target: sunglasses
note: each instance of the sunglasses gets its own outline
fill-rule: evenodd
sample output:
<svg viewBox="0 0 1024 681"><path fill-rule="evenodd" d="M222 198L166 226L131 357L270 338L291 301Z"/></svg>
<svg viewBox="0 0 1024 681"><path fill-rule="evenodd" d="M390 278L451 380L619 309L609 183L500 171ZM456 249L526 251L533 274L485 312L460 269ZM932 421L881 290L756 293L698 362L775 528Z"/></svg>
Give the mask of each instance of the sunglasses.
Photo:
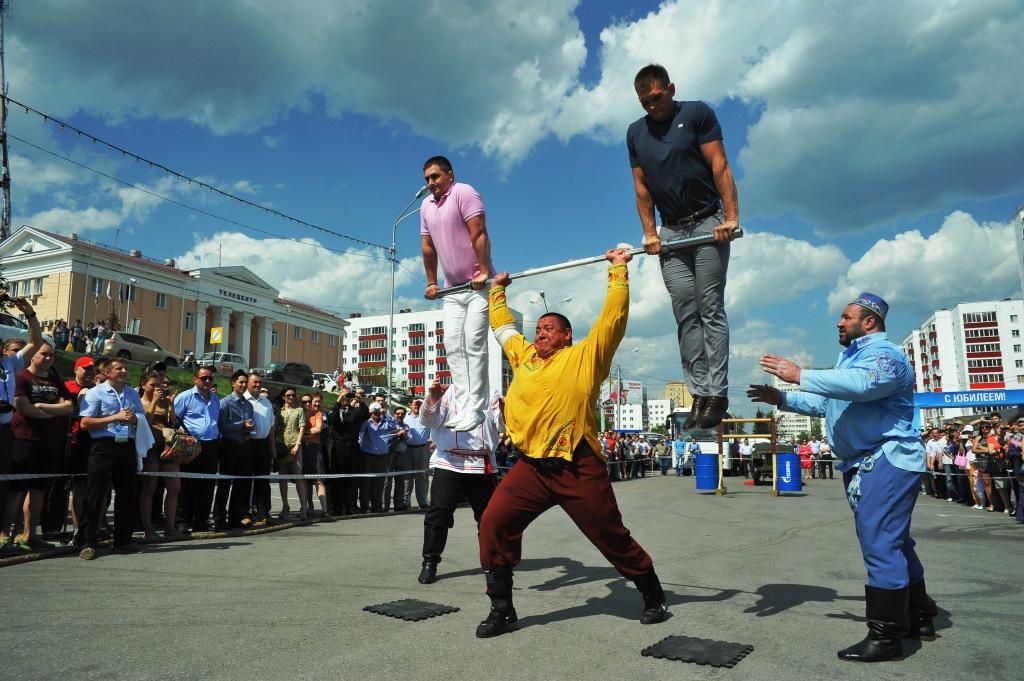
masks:
<svg viewBox="0 0 1024 681"><path fill-rule="evenodd" d="M311 404L312 401L311 400L307 400L303 399L305 400L301 400L301 403L304 404Z"/></svg>
<svg viewBox="0 0 1024 681"><path fill-rule="evenodd" d="M214 380L212 376L198 376L197 379L198 380L202 382L209 382Z"/></svg>
<svg viewBox="0 0 1024 681"><path fill-rule="evenodd" d="M293 393L289 393L291 394L284 394L283 398L290 399L295 397L295 394Z"/></svg>

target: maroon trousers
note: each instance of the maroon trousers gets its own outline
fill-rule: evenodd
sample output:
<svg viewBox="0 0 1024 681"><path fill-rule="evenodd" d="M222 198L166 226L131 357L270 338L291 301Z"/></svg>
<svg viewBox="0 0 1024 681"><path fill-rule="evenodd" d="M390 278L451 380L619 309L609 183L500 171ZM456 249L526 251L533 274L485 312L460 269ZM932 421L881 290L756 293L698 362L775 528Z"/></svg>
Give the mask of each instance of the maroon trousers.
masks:
<svg viewBox="0 0 1024 681"><path fill-rule="evenodd" d="M481 565L485 570L500 566L513 567L520 563L523 533L527 526L543 512L555 505L560 506L593 544L624 577L634 580L653 570L652 560L645 550L632 538L629 531L623 524L605 464L583 442L578 450L588 452L578 459L576 467L567 466L559 472L542 472L526 461L517 462L496 488L480 521L479 538Z"/></svg>

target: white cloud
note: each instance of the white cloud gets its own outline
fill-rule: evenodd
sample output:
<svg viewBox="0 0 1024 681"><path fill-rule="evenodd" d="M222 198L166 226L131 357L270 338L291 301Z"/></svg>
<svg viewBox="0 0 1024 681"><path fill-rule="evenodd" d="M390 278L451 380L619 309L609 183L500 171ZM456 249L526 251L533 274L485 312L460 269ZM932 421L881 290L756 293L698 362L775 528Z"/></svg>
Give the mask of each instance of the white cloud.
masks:
<svg viewBox="0 0 1024 681"><path fill-rule="evenodd" d="M111 229L123 224L124 216L120 211L90 207L80 210L58 207L45 210L24 218L24 222L28 225L52 232L63 234L78 233Z"/></svg>
<svg viewBox="0 0 1024 681"><path fill-rule="evenodd" d="M956 211L947 216L938 230L926 238L919 230L903 232L890 239L878 240L840 279L827 298L831 311L838 311L861 291L871 291L881 296L891 305L899 304L921 312L955 304L960 301L1002 295L1019 281L1012 225L998 223L978 223L967 213Z"/></svg>
<svg viewBox="0 0 1024 681"><path fill-rule="evenodd" d="M364 249L348 249L343 253L327 250L315 239L305 238L298 241L270 238L255 238L242 233L225 231L212 234L196 234L192 248L176 258L178 266L185 269L223 265L243 265L280 291L281 296L319 306L344 315L357 310L373 314L388 312L390 292L390 271L388 262L368 255L380 255L380 251ZM419 277L422 267L419 257L399 260L401 265L396 272L396 288L409 284L418 289L422 283ZM395 310L405 307L425 308L430 304L422 299L401 296L396 299Z"/></svg>
<svg viewBox="0 0 1024 681"><path fill-rule="evenodd" d="M125 116L180 118L211 128L215 133L254 132L281 118L289 109L308 109L321 98L329 113L360 112L407 124L423 135L439 138L456 147L478 145L500 159L520 159L545 132L558 101L574 84L587 54L573 10L578 0L470 0L455 8L443 3L366 3L361 0L237 0L212 3L139 3L128 0L83 3L37 0L19 7L10 30L8 77L19 99L58 116L85 109L116 121ZM278 139L268 135L262 142L272 147Z"/></svg>
<svg viewBox="0 0 1024 681"><path fill-rule="evenodd" d="M364 112L454 147L476 147L505 167L520 161L541 140L553 134L564 141L580 134L621 145L626 125L642 113L630 84L637 68L653 60L666 64L679 88L679 98L720 102L733 96L748 104L755 119L736 164L742 169L741 198L746 214L795 212L825 233L847 230L934 208L960 196L990 196L1020 187L1024 137L1018 133L1024 93L1013 74L1024 71L1024 52L1018 48L1024 20L1018 0L976 0L972 2L801 0L668 0L648 16L609 25L600 33L600 78L591 86L579 81L588 50L574 12L578 0L466 0L457 11L436 2L367 4L361 0L238 0L211 3L141 3L124 0L73 3L40 0L20 5L11 24L8 65L13 94L57 116L85 110L115 121L127 116L186 119L220 133L259 132L294 110L304 111L322 101L330 115ZM264 133L261 142L274 149L281 138Z"/></svg>
<svg viewBox="0 0 1024 681"><path fill-rule="evenodd" d="M268 149L278 149L283 141L283 136L276 136L268 134L265 134L260 137L262 142Z"/></svg>
<svg viewBox="0 0 1024 681"><path fill-rule="evenodd" d="M232 183L231 187L236 193L253 195L259 192L261 188L260 186L246 179L241 179Z"/></svg>
<svg viewBox="0 0 1024 681"><path fill-rule="evenodd" d="M582 133L621 144L626 124L641 114L630 84L637 69L651 60L665 64L678 87L678 98L720 102L730 96L744 100L758 117L747 133L747 142L736 160L742 171L740 194L745 214L795 212L825 233L845 231L933 209L957 198L994 195L1019 189L1023 171L1014 160L1024 154L1024 138L1018 130L1024 95L1014 74L1024 70L1024 52L1018 48L1024 17L1017 0L981 0L969 3L899 2L706 2L702 0L666 1L658 11L638 21L611 26L601 33L601 79L593 88L579 87L567 98L552 128L563 139ZM727 140L737 131L724 130Z"/></svg>
<svg viewBox="0 0 1024 681"><path fill-rule="evenodd" d="M743 314L759 306L782 303L792 300L817 287L833 285L837 274L846 270L850 262L839 248L830 244L817 246L806 241L794 239L777 234L754 232L733 243L726 293L726 309L729 314Z"/></svg>

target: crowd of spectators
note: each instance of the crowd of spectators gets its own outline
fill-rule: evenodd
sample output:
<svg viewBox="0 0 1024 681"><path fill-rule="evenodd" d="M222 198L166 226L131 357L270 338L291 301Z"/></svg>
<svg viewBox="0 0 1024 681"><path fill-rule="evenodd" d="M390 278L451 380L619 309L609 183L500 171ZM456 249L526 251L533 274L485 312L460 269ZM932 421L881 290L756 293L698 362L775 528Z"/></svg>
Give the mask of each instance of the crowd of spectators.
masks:
<svg viewBox="0 0 1024 681"><path fill-rule="evenodd" d="M999 414L993 413L966 424L951 422L929 429L923 436L927 458L927 473L922 480L921 492L950 503L959 503L979 511L1004 514L1024 524L1024 505L1021 482L1024 477L1024 464L1022 460L1022 445L1024 441L1024 417L1017 418L1010 423L1004 422Z"/></svg>
<svg viewBox="0 0 1024 681"><path fill-rule="evenodd" d="M137 386L126 385L127 365L118 358L77 357L72 376L64 380L53 367L57 349L44 340L30 305L23 299L14 302L29 322L29 340L11 339L5 344L0 373L0 473L38 475L32 479L0 481L0 558L55 548L49 539L71 518L71 541L83 559L94 559L99 542L110 537L116 554L140 550L133 537L177 539L192 532L221 531L273 525L292 515L288 486L294 485L298 517L345 515L388 512L429 506L430 430L419 421L420 400L390 410L384 395L367 396L361 387L344 390L331 410L325 411L321 394L286 386L272 398L259 373L234 372L229 395L218 396L211 367L194 370L191 388L175 394L162 362L144 368ZM1024 417L1008 424L995 413L965 425L952 422L924 433L929 472L922 478L922 493L982 511L1007 514L1024 523L1021 488ZM641 434L607 431L599 437L612 481L627 481L653 474L691 476L700 445L691 438L648 439ZM805 478L833 476L828 439L814 439L797 447ZM98 342L78 322L55 329L54 342L88 350ZM736 440L729 451L741 474L749 475L753 446ZM500 435L497 456L499 469L513 465L517 453L506 435ZM313 477L280 479L281 512L271 518L271 483L269 474ZM179 474L230 474L229 480ZM108 519L111 500L115 503L112 524ZM332 478L356 473L369 476Z"/></svg>

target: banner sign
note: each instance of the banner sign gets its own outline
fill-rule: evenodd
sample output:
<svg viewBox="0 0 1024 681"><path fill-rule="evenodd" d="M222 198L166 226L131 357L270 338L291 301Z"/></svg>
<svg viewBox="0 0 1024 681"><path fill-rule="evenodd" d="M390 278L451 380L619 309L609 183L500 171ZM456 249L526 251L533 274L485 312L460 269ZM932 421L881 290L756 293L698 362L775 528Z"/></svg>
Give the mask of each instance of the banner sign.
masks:
<svg viewBox="0 0 1024 681"><path fill-rule="evenodd" d="M914 406L919 409L924 408L986 407L1006 407L1016 405L1024 405L1024 389L993 389L991 390L957 391L949 392L919 392L914 394Z"/></svg>

